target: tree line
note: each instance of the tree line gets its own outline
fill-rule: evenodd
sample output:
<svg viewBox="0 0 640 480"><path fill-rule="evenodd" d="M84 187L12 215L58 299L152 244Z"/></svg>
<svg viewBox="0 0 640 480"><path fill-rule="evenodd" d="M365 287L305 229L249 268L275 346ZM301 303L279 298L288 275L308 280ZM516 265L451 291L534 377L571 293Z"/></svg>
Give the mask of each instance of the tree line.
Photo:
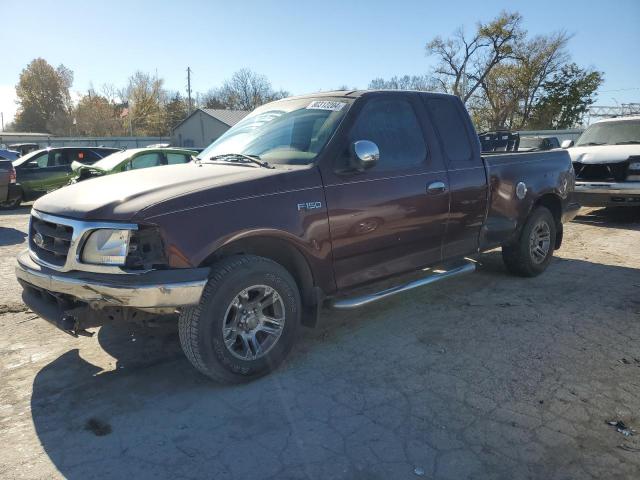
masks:
<svg viewBox="0 0 640 480"><path fill-rule="evenodd" d="M435 68L423 75L409 75L373 79L367 87L374 89L408 89L449 93L459 96L469 110L478 130L497 129L551 129L577 127L588 107L595 102L595 93L604 80L602 72L573 63L567 50L571 36L564 31L532 36L523 28L523 18L519 13L503 12L492 20L478 23L469 33L462 26L447 38L437 36L426 43L425 54L436 59ZM145 72L135 72L121 89L107 84L98 91L92 87L73 102L70 93L73 82L73 72L63 65L54 67L41 58L36 58L22 71L16 89L19 106L14 123L8 128L18 131L48 132L57 135L106 136L134 135L145 136L169 135L172 128L188 115L189 109L200 108L251 110L267 102L289 96L287 91L274 89L267 77L245 68L236 72L220 86L201 94L196 94L191 103L179 92L166 90L163 79Z"/></svg>
<svg viewBox="0 0 640 480"><path fill-rule="evenodd" d="M162 136L171 134L171 129L188 115L190 107L188 99L179 93L165 89L163 79L145 72L138 71L129 77L126 86L119 88L105 84L99 91L91 87L73 103L70 92L73 82L73 72L63 65L55 68L41 58L36 58L21 73L16 89L19 107L14 122L6 127L6 131L44 132L62 136ZM218 88L214 88L203 94L196 94L190 109L207 108L241 110L251 110L264 103L289 96L288 92L281 90L275 91L267 78L248 69L241 69L235 73Z"/></svg>

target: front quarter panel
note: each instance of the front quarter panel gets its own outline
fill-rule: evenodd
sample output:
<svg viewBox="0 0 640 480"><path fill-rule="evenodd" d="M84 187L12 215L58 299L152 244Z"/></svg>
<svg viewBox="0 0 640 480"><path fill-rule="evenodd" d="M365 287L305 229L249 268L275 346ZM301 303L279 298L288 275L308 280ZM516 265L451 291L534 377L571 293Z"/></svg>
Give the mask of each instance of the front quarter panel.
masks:
<svg viewBox="0 0 640 480"><path fill-rule="evenodd" d="M332 292L335 288L331 263L331 245L327 212L321 179L316 168L312 167L303 172L291 173L288 189L284 183L271 179L253 184L237 184L228 188L227 193L217 192L220 198L209 202L186 206L168 213L156 214L145 222L159 225L171 265L177 267L192 267L204 265L220 249L238 240L250 237L271 237L283 240L296 247L308 261L317 285L327 292Z"/></svg>

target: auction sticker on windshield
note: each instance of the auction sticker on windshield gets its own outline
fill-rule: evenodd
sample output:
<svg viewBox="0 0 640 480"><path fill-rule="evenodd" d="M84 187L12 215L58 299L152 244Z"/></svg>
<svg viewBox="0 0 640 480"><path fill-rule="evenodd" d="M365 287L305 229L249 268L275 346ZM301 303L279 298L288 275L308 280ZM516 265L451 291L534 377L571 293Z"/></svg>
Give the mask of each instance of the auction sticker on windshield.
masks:
<svg viewBox="0 0 640 480"><path fill-rule="evenodd" d="M310 109L316 109L334 111L340 111L346 106L346 102L330 101L313 101L305 108Z"/></svg>

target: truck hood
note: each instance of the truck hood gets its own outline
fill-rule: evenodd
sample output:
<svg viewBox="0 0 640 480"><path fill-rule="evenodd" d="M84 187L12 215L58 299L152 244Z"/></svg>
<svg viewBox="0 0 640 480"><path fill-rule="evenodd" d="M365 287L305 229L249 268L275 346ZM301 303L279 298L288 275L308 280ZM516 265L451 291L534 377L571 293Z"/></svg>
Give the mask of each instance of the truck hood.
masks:
<svg viewBox="0 0 640 480"><path fill-rule="evenodd" d="M600 146L582 146L572 147L567 150L571 157L572 162L577 162L587 164L616 163L626 161L631 156L640 155L640 145L602 145Z"/></svg>
<svg viewBox="0 0 640 480"><path fill-rule="evenodd" d="M264 179L288 172L286 167L267 169L260 167L189 162L185 164L157 167L126 172L94 178L59 189L42 197L35 202L33 208L44 213L82 219L99 220L134 221L180 209L196 207L204 203L227 200L244 196L253 191L258 193L281 188L285 181L273 183ZM244 184L253 184L249 188Z"/></svg>

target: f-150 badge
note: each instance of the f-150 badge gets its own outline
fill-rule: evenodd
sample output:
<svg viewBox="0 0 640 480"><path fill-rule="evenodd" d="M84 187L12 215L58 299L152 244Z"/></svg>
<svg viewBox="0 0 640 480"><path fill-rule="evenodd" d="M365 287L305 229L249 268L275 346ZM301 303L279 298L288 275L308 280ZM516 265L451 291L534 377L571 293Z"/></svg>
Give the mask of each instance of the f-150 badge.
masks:
<svg viewBox="0 0 640 480"><path fill-rule="evenodd" d="M322 208L322 204L319 200L314 202L306 202L297 204L297 210L300 211L305 211Z"/></svg>

